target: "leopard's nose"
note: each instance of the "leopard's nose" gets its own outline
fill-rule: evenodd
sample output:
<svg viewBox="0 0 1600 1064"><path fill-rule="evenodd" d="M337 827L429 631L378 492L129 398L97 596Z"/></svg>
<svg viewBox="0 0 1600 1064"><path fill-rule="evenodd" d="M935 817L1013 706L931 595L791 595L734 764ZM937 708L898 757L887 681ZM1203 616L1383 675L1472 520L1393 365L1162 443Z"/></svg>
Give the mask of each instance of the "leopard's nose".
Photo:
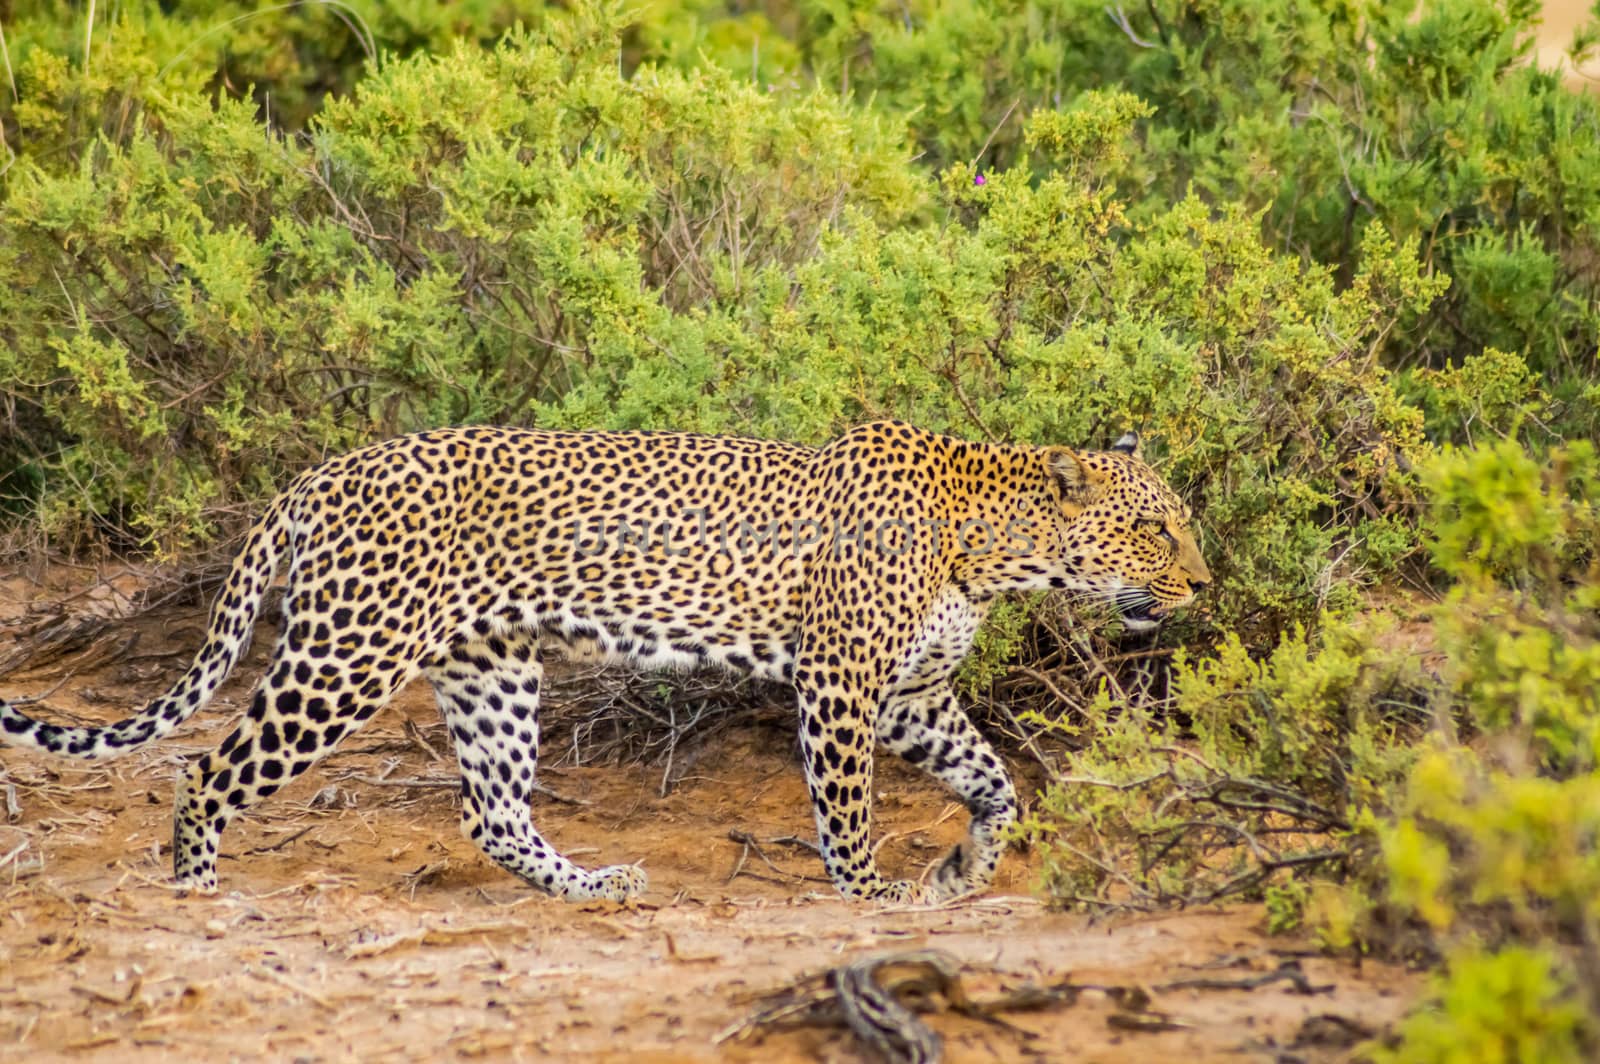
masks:
<svg viewBox="0 0 1600 1064"><path fill-rule="evenodd" d="M1210 582L1206 580L1202 580L1188 579L1188 585L1193 593L1198 594L1209 586Z"/></svg>

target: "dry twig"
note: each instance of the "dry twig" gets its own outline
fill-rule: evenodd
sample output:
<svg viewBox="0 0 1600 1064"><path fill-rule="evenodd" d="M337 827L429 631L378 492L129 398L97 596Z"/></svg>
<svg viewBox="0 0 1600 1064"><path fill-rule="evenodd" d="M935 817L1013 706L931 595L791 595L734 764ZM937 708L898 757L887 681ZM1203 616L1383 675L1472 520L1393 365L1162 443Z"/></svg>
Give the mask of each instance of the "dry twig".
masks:
<svg viewBox="0 0 1600 1064"><path fill-rule="evenodd" d="M848 1027L882 1059L898 1064L930 1064L943 1058L940 1038L916 1015L947 1009L1029 1039L1033 1035L1006 1022L999 1014L1075 1005L1084 990L1102 991L1119 1010L1113 1015L1134 1018L1147 1025L1176 1026L1166 1017L1150 1010L1151 996L1137 986L1103 986L1062 982L1048 986L1027 983L984 1000L969 996L962 983L960 961L940 950L920 950L866 957L826 971L807 975L762 999L764 1003L749 1017L716 1034L714 1044L802 1026Z"/></svg>

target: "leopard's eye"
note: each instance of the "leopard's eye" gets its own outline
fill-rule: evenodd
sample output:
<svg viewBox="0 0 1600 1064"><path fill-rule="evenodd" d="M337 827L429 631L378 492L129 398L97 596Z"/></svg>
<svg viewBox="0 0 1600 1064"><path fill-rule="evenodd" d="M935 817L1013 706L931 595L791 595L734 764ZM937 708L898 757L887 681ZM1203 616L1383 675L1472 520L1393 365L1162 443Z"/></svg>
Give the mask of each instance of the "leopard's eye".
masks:
<svg viewBox="0 0 1600 1064"><path fill-rule="evenodd" d="M1176 540L1163 521L1158 519L1140 519L1135 525L1149 532L1160 536L1167 541L1169 545L1176 546Z"/></svg>

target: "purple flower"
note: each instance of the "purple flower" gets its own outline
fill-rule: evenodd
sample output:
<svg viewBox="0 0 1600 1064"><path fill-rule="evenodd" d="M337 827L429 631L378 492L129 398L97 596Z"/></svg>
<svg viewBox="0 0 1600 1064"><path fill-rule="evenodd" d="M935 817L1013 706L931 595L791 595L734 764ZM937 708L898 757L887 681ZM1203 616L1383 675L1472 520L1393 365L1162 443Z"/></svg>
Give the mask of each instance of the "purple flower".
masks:
<svg viewBox="0 0 1600 1064"><path fill-rule="evenodd" d="M983 186L987 184L987 179L983 173L979 172L976 175L973 182L975 186Z"/></svg>

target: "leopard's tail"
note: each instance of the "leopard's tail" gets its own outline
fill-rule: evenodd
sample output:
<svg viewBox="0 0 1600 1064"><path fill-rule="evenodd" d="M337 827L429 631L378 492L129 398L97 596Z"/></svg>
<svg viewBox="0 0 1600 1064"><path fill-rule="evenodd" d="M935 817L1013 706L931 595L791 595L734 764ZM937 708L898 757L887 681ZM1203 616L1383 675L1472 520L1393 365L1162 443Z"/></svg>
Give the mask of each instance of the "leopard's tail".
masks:
<svg viewBox="0 0 1600 1064"><path fill-rule="evenodd" d="M206 704L247 649L263 597L290 542L289 501L293 494L287 491L276 498L252 529L211 609L205 641L183 676L167 691L130 717L104 727L67 727L38 721L0 699L0 741L12 745L85 760L107 759L138 749L167 735Z"/></svg>

